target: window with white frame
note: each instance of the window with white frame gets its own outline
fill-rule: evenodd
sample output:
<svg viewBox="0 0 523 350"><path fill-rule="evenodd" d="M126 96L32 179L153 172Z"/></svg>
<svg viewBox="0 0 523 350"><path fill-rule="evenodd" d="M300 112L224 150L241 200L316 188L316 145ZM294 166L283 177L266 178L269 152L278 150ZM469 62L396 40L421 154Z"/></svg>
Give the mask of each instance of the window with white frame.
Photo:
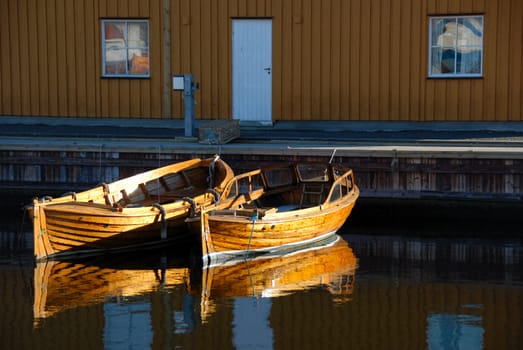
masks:
<svg viewBox="0 0 523 350"><path fill-rule="evenodd" d="M108 19L102 21L102 75L105 77L150 77L149 47L149 20L132 20Z"/></svg>
<svg viewBox="0 0 523 350"><path fill-rule="evenodd" d="M436 16L430 18L430 26L429 30L430 36L429 71L429 77L442 78L481 77L483 69L483 16Z"/></svg>

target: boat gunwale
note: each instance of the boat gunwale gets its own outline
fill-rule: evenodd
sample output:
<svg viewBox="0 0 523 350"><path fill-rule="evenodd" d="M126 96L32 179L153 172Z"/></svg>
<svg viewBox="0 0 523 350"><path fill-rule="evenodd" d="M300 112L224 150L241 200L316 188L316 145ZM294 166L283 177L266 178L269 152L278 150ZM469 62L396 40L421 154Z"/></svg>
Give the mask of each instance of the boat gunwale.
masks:
<svg viewBox="0 0 523 350"><path fill-rule="evenodd" d="M101 184L86 190L76 193L72 193L48 200L40 201L39 206L47 206L56 204L73 203L87 203L92 200L94 204L104 205L99 202L95 202L93 201L103 199L104 196L118 194L129 186L158 179L166 175L194 168L195 166L199 166L207 162L210 164L213 158L204 159L195 158L181 162L169 164L159 168L153 169L124 178L116 180L107 184ZM93 198L88 195L93 193ZM109 208L112 205L106 204Z"/></svg>

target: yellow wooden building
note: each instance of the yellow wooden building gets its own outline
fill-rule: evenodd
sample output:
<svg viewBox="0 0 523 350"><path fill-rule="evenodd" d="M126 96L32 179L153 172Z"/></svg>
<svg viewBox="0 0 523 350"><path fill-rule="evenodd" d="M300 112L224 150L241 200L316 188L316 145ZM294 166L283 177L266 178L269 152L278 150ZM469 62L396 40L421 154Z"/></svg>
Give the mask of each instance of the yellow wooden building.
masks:
<svg viewBox="0 0 523 350"><path fill-rule="evenodd" d="M196 118L201 119L236 119L266 123L287 121L523 121L523 1L519 0L110 0L1 0L0 8L0 116L45 116L62 117L183 119L182 93L173 91L172 75L192 73L201 87L196 92Z"/></svg>

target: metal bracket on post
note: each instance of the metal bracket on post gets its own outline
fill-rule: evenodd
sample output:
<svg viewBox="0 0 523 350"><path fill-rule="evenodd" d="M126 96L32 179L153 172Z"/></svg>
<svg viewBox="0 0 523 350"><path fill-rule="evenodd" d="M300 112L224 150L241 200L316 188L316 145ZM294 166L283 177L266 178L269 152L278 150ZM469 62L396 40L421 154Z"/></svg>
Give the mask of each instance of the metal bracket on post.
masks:
<svg viewBox="0 0 523 350"><path fill-rule="evenodd" d="M194 97L194 91L199 89L199 84L194 82L194 78L192 74L185 74L183 75L177 75L173 76L173 90L178 91L183 91L184 105L184 115L185 137L191 138L196 136L195 127L194 104L195 106Z"/></svg>

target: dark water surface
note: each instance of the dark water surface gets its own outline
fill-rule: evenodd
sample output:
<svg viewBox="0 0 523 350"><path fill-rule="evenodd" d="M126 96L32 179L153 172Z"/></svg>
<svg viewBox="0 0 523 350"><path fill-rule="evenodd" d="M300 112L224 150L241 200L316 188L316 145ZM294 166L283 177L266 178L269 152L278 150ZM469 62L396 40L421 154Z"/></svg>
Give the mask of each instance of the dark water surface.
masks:
<svg viewBox="0 0 523 350"><path fill-rule="evenodd" d="M350 220L340 232L340 240L326 247L296 253L290 256L241 263L220 268L202 270L199 257L192 254L189 247L159 251L34 264L32 260L32 239L28 220L22 225L21 211L16 208L0 217L0 349L392 349L523 349L523 245L520 227L497 225L496 239L488 237L491 225L482 225L483 216L476 219L477 234L460 235L462 229L449 222L435 224L425 217L416 225L403 226L369 219L367 224Z"/></svg>

